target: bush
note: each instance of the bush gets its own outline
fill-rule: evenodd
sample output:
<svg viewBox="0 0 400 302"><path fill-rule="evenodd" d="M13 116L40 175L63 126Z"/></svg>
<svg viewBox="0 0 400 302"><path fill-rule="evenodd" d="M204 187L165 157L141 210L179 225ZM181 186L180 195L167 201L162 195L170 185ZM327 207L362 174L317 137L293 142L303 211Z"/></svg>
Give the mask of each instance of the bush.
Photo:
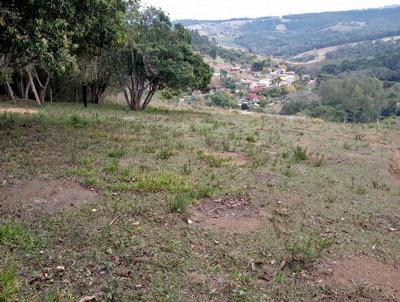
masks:
<svg viewBox="0 0 400 302"><path fill-rule="evenodd" d="M210 99L211 101L210 105L216 106L224 108L237 108L239 107L238 102L231 97L228 93L224 92L219 92L213 95L212 95Z"/></svg>

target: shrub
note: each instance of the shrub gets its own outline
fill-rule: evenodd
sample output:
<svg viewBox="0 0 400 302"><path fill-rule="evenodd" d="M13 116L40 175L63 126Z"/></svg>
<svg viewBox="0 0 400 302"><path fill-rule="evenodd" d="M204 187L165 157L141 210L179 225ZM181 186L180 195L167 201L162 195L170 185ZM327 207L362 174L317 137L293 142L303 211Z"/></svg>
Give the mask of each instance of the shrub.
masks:
<svg viewBox="0 0 400 302"><path fill-rule="evenodd" d="M321 257L322 253L331 245L331 241L329 239L321 237L320 235L312 233L308 234L302 234L297 237L293 239L289 239L286 243L286 251L288 254L287 264L292 271L298 272L307 267Z"/></svg>

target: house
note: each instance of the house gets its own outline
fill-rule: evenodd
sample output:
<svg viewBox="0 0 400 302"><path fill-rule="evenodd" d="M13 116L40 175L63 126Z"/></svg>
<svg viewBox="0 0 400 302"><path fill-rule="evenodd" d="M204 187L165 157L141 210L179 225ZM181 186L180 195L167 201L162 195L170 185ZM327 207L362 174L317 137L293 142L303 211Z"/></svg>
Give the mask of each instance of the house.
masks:
<svg viewBox="0 0 400 302"><path fill-rule="evenodd" d="M272 83L272 80L270 78L266 78L264 79L263 79L259 81L259 85L265 87L270 87Z"/></svg>
<svg viewBox="0 0 400 302"><path fill-rule="evenodd" d="M241 68L239 67L230 67L229 71L232 73L237 73L241 71Z"/></svg>
<svg viewBox="0 0 400 302"><path fill-rule="evenodd" d="M250 94L246 96L246 101L255 102L256 102L260 101L260 97L254 94Z"/></svg>

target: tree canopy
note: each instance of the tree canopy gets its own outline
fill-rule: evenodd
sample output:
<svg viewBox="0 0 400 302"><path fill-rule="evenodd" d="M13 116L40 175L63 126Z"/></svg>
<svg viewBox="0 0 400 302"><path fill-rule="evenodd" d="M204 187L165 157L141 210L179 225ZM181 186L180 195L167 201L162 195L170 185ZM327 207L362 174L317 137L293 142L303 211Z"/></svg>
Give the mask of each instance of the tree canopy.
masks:
<svg viewBox="0 0 400 302"><path fill-rule="evenodd" d="M112 84L123 90L127 103L132 110L142 110L146 108L157 90L166 88L180 90L189 88L196 89L206 89L211 77L210 67L204 63L202 58L194 53L191 46L191 34L180 25L173 26L168 17L163 11L153 8L140 8L139 1L109 0L84 1L60 0L48 1L39 0L35 1L9 1L0 3L0 84L5 87L10 97L14 99L14 89L23 98L33 97L39 105L43 104L50 86L56 89L64 82L73 83L76 97L78 88L75 83L80 82L82 98L87 105L87 88L90 88L92 102L98 103L102 100L106 88Z"/></svg>

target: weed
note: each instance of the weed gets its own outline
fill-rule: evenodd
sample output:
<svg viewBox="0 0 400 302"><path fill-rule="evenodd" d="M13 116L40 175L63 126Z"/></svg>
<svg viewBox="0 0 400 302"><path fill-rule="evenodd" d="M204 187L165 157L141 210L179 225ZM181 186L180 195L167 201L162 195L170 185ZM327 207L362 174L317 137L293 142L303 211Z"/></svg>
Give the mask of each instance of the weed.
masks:
<svg viewBox="0 0 400 302"><path fill-rule="evenodd" d="M133 188L144 191L156 192L163 191L167 191L172 193L193 192L193 188L180 176L172 172L168 171L156 171L144 175L138 179L138 181L134 183Z"/></svg>
<svg viewBox="0 0 400 302"><path fill-rule="evenodd" d="M189 160L186 164L185 162L182 168L182 173L183 175L187 175L187 176L191 174L192 172L192 168L193 170L191 160Z"/></svg>
<svg viewBox="0 0 400 302"><path fill-rule="evenodd" d="M6 222L0 226L0 245L8 246L12 248L19 247L28 250L34 249L38 247L40 243L40 241L29 233L22 225L16 222Z"/></svg>
<svg viewBox="0 0 400 302"><path fill-rule="evenodd" d="M148 153L152 154L156 152L157 148L155 145L151 144L148 144L144 146L142 150L143 150L144 153Z"/></svg>
<svg viewBox="0 0 400 302"><path fill-rule="evenodd" d="M319 155L321 154L317 153L315 159L313 161L313 166L316 167L321 167L325 159L325 156L323 155Z"/></svg>
<svg viewBox="0 0 400 302"><path fill-rule="evenodd" d="M119 182L112 184L111 189L111 190L116 191L127 191L131 189L132 187L132 186L125 182Z"/></svg>
<svg viewBox="0 0 400 302"><path fill-rule="evenodd" d="M9 267L2 269L0 269L0 302L17 301L16 296L19 292L20 285L17 279L17 275L15 270Z"/></svg>
<svg viewBox="0 0 400 302"><path fill-rule="evenodd" d="M367 193L367 192L366 188L360 185L356 187L355 192L355 193L359 195L363 195Z"/></svg>
<svg viewBox="0 0 400 302"><path fill-rule="evenodd" d="M351 144L347 143L349 142L344 142L343 144L343 148L346 150L351 150L352 148Z"/></svg>
<svg viewBox="0 0 400 302"><path fill-rule="evenodd" d="M120 159L121 158L125 155L125 151L121 148L117 148L113 150L108 153L108 156L112 158Z"/></svg>
<svg viewBox="0 0 400 302"><path fill-rule="evenodd" d="M172 156L174 155L174 150L173 150L169 148L165 148L161 150L157 155L157 159L163 160L167 160L168 159Z"/></svg>
<svg viewBox="0 0 400 302"><path fill-rule="evenodd" d="M94 175L94 171L90 168L86 167L75 167L66 171L67 176L77 176L90 177Z"/></svg>
<svg viewBox="0 0 400 302"><path fill-rule="evenodd" d="M299 162L307 160L307 150L304 148L300 146L298 146L293 150L292 159L295 162Z"/></svg>
<svg viewBox="0 0 400 302"><path fill-rule="evenodd" d="M117 160L107 161L103 168L103 171L110 174L115 173L119 168L119 164Z"/></svg>
<svg viewBox="0 0 400 302"><path fill-rule="evenodd" d="M207 165L212 168L218 168L222 167L225 160L222 158L215 157L210 155L207 155L202 158L202 159L206 161Z"/></svg>
<svg viewBox="0 0 400 302"><path fill-rule="evenodd" d="M84 184L87 186L95 186L97 182L98 181L94 178L87 177L87 179L86 177L83 181L83 185Z"/></svg>
<svg viewBox="0 0 400 302"><path fill-rule="evenodd" d="M248 136L247 135L246 140L251 143L255 143L257 141L255 137L253 136Z"/></svg>
<svg viewBox="0 0 400 302"><path fill-rule="evenodd" d="M287 250L288 256L287 264L293 271L298 272L306 268L311 264L321 257L322 253L331 245L331 241L326 238L324 238L317 234L313 233L307 234L301 234L294 239L290 239L285 245Z"/></svg>
<svg viewBox="0 0 400 302"><path fill-rule="evenodd" d="M188 205L194 201L193 195L186 193L178 193L177 195L176 193L170 203L170 211L174 213L181 213L185 212Z"/></svg>

